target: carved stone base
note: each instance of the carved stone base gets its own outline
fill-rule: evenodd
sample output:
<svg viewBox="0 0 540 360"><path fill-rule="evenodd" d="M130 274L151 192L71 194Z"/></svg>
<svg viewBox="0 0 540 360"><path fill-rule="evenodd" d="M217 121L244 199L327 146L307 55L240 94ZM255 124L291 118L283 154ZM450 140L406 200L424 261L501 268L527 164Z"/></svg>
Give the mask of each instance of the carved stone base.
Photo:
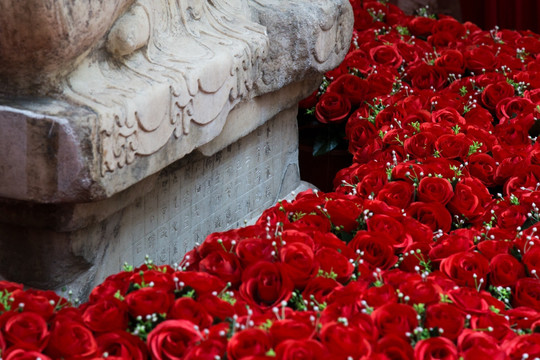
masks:
<svg viewBox="0 0 540 360"><path fill-rule="evenodd" d="M58 290L66 286L83 299L90 289L110 274L120 271L124 262L141 265L147 253L157 263L172 263L180 261L184 253L194 247L196 242L202 242L207 234L243 225L245 220L250 220L288 194L300 184L297 147L296 106L282 112L246 136L211 156L194 153L176 162L157 174L109 199L93 203L69 205L32 205L4 201L0 211L2 219L15 211L36 227L0 224L0 273L5 278L35 287ZM48 223L52 217L57 218L56 223Z"/></svg>

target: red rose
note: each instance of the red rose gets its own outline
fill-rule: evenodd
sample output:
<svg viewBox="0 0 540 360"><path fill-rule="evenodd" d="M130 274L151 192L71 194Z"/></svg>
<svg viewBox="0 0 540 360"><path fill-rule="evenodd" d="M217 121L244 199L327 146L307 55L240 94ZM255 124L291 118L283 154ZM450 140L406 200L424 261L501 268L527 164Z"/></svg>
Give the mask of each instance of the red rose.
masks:
<svg viewBox="0 0 540 360"><path fill-rule="evenodd" d="M398 300L395 289L392 285L388 284L384 284L381 286L374 286L367 289L362 295L362 299L366 301L368 305L374 308L378 308L381 304L392 303L399 301Z"/></svg>
<svg viewBox="0 0 540 360"><path fill-rule="evenodd" d="M313 340L291 340L282 341L276 348L276 359L279 360L299 359L306 360L325 360L328 356L328 351L320 342Z"/></svg>
<svg viewBox="0 0 540 360"><path fill-rule="evenodd" d="M202 272L188 271L179 271L174 273L174 277L178 280L177 283L179 287L187 287L191 288L195 290L198 296L214 293L212 292L219 292L225 288L226 284L222 280L215 276L207 273Z"/></svg>
<svg viewBox="0 0 540 360"><path fill-rule="evenodd" d="M457 110L451 107L447 107L440 109L433 112L431 121L434 123L450 127L457 125L463 126L466 122L465 120Z"/></svg>
<svg viewBox="0 0 540 360"><path fill-rule="evenodd" d="M320 277L320 276L311 279L306 286L302 294L303 299L310 301L313 298L318 303L323 303L327 301L327 296L331 294L334 290L344 287L335 280L325 277Z"/></svg>
<svg viewBox="0 0 540 360"><path fill-rule="evenodd" d="M522 262L526 269L529 274L536 274L536 273L540 274L540 246L538 246L536 241L531 240L524 242L524 245L519 247L524 254L522 258ZM534 244L531 246L531 241Z"/></svg>
<svg viewBox="0 0 540 360"><path fill-rule="evenodd" d="M388 303L379 307L373 311L372 316L373 320L381 335L388 335L393 334L407 339L406 333L412 333L414 329L418 326L417 314L413 307L405 304L397 303Z"/></svg>
<svg viewBox="0 0 540 360"><path fill-rule="evenodd" d="M366 119L357 118L354 113L347 122L346 127L346 135L349 142L349 146L348 151L354 154L358 149L360 149L363 147L376 136L377 132L375 126L371 122Z"/></svg>
<svg viewBox="0 0 540 360"><path fill-rule="evenodd" d="M403 59L397 50L395 46L385 45L380 45L369 48L369 55L374 64L377 65L387 66L392 68L397 69L402 65Z"/></svg>
<svg viewBox="0 0 540 360"><path fill-rule="evenodd" d="M282 342L289 340L303 340L308 339L312 337L314 333L314 326L307 322L290 319L286 319L284 320L280 320L273 322L271 327L269 331L273 340L274 345L278 346L277 345Z"/></svg>
<svg viewBox="0 0 540 360"><path fill-rule="evenodd" d="M158 288L162 288L167 291L172 291L175 289L175 285L172 274L170 273L163 272L159 270L148 270L144 271L141 271L134 274L130 277L130 282L142 286L143 282L147 284L152 284L152 287Z"/></svg>
<svg viewBox="0 0 540 360"><path fill-rule="evenodd" d="M421 340L416 344L414 351L415 360L436 360L440 359L451 360L458 360L458 354L457 349L453 342L443 337L432 337L432 338Z"/></svg>
<svg viewBox="0 0 540 360"><path fill-rule="evenodd" d="M527 219L527 210L524 206L520 205L511 205L507 207L501 207L500 210L496 210L495 213L497 217L497 224L503 229L507 229L512 231L516 229L517 227L521 227Z"/></svg>
<svg viewBox="0 0 540 360"><path fill-rule="evenodd" d="M244 268L262 259L269 261L273 260L271 254L274 249L272 248L271 243L265 240L258 238L249 238L241 241L237 244L235 248L235 252L241 264Z"/></svg>
<svg viewBox="0 0 540 360"><path fill-rule="evenodd" d="M458 308L462 310L466 313L477 314L487 313L490 309L490 303L488 302L488 298L492 298L491 294L484 291L479 292L475 289L466 287L459 287L448 291L449 298Z"/></svg>
<svg viewBox="0 0 540 360"><path fill-rule="evenodd" d="M384 355L389 359L393 359L414 360L414 351L412 347L409 342L398 336L391 334L385 336L378 340L376 346L377 352Z"/></svg>
<svg viewBox="0 0 540 360"><path fill-rule="evenodd" d="M388 269L394 265L397 261L397 257L395 256L392 242L385 233L366 231L362 230L357 232L353 239L349 242L348 247L352 249L356 252L357 251L363 252L361 259L375 268Z"/></svg>
<svg viewBox="0 0 540 360"><path fill-rule="evenodd" d="M489 270L489 262L484 256L477 252L471 251L467 251L454 254L442 260L440 264L440 270L459 285L478 289L486 287L486 277Z"/></svg>
<svg viewBox="0 0 540 360"><path fill-rule="evenodd" d="M514 293L512 298L514 307L523 306L532 308L540 312L540 280L535 278L520 278L516 283Z"/></svg>
<svg viewBox="0 0 540 360"><path fill-rule="evenodd" d="M109 358L117 357L119 359L145 360L148 358L147 353L146 346L140 338L129 333L124 330L118 330L106 333L99 336L96 339L98 346L98 353L101 354L107 353Z"/></svg>
<svg viewBox="0 0 540 360"><path fill-rule="evenodd" d="M48 356L43 354L37 351L21 349L12 349L14 350L9 350L3 358L5 360L34 360L38 359L45 360L53 360Z"/></svg>
<svg viewBox="0 0 540 360"><path fill-rule="evenodd" d="M486 332L466 329L460 334L458 341L458 348L461 354L464 358L464 360L488 359L497 360L506 360L507 358L505 353L498 345L496 339Z"/></svg>
<svg viewBox="0 0 540 360"><path fill-rule="evenodd" d="M417 197L419 201L426 202L437 202L443 205L446 205L454 195L453 190L452 184L446 179L437 177L425 177L420 180L418 186L417 193Z"/></svg>
<svg viewBox="0 0 540 360"><path fill-rule="evenodd" d="M361 75L367 76L371 70L371 65L368 59L368 55L362 50L358 49L357 50L353 50L348 53L342 63L340 67L344 67L345 69L352 70L357 70Z"/></svg>
<svg viewBox="0 0 540 360"><path fill-rule="evenodd" d="M345 358L347 357L360 358L364 356L368 359L371 352L371 346L366 337L359 329L353 326L346 326L340 323L334 322L329 322L323 326L320 332L320 339L322 343L329 351L331 355L331 358Z"/></svg>
<svg viewBox="0 0 540 360"><path fill-rule="evenodd" d="M493 52L489 47L485 46L480 46L467 51L464 53L466 66L469 70L477 75L481 74L485 71L492 70L496 64L496 60L495 56Z"/></svg>
<svg viewBox="0 0 540 360"><path fill-rule="evenodd" d="M241 265L239 260L235 253L227 252L221 249L222 250L214 250L199 261L199 271L211 274L216 276L222 280L227 282L231 282L232 286L237 286L239 284L242 271Z"/></svg>
<svg viewBox="0 0 540 360"><path fill-rule="evenodd" d="M453 159L464 158L468 155L469 149L473 142L463 133L458 134L445 134L438 138L435 142L435 147L440 154L441 157L448 159Z"/></svg>
<svg viewBox="0 0 540 360"><path fill-rule="evenodd" d="M444 232L450 231L452 223L452 217L446 208L439 203L433 202L429 203L419 202L414 202L406 210L406 214L431 228L433 232L440 230Z"/></svg>
<svg viewBox="0 0 540 360"><path fill-rule="evenodd" d="M328 273L332 272L337 275L336 280L341 283L345 283L349 280L352 275L354 270L354 266L350 263L349 259L340 252L335 249L328 247L323 247L317 251L315 255L315 259L319 265L320 269ZM307 280L310 281L313 277Z"/></svg>
<svg viewBox="0 0 540 360"><path fill-rule="evenodd" d="M433 27L436 22L436 20L428 17L416 16L411 18L410 22L408 24L408 28L412 35L419 37L426 37L431 34Z"/></svg>
<svg viewBox="0 0 540 360"><path fill-rule="evenodd" d="M45 353L55 358L80 359L91 356L96 354L98 347L95 339L91 331L83 325L77 322L64 319L55 321L52 328L50 338Z"/></svg>
<svg viewBox="0 0 540 360"><path fill-rule="evenodd" d="M4 292L6 290L11 293L18 289L19 290L23 290L24 286L23 285L18 283L12 282L5 280L0 280L0 291Z"/></svg>
<svg viewBox="0 0 540 360"><path fill-rule="evenodd" d="M198 254L200 258L204 258L216 251L224 251L229 252L233 247L233 241L236 241L240 238L238 229L233 229L223 232L216 232L208 235L205 239L202 244L195 249Z"/></svg>
<svg viewBox="0 0 540 360"><path fill-rule="evenodd" d="M445 49L440 52L440 56L435 60L435 65L440 67L444 69L447 73L451 74L460 75L464 73L465 69L465 62L463 54L459 51L454 49Z"/></svg>
<svg viewBox="0 0 540 360"><path fill-rule="evenodd" d="M500 145L514 146L523 151L528 152L530 148L530 142L528 132L530 127L524 123L516 122L508 122L503 124L499 124L495 126L495 134L498 138Z"/></svg>
<svg viewBox="0 0 540 360"><path fill-rule="evenodd" d="M454 196L448 204L448 208L453 215L463 216L469 220L474 221L483 215L485 211L485 204L479 199L475 190L472 186L467 185L462 182L458 182L455 187L454 192Z"/></svg>
<svg viewBox="0 0 540 360"><path fill-rule="evenodd" d="M212 324L213 320L212 316L207 312L205 306L191 298L187 297L182 297L177 299L176 299L169 311L167 318L170 319L182 319L190 321L201 329L205 329L209 328Z"/></svg>
<svg viewBox="0 0 540 360"><path fill-rule="evenodd" d="M489 276L490 284L494 286L513 287L517 280L525 276L525 270L523 264L514 257L508 254L498 254L491 259L489 267Z"/></svg>
<svg viewBox="0 0 540 360"><path fill-rule="evenodd" d="M245 270L242 276L242 283L238 292L244 300L254 307L262 311L268 310L275 306L277 306L283 301L288 301L292 293L294 286L281 264L272 263L264 261L259 261Z"/></svg>
<svg viewBox="0 0 540 360"><path fill-rule="evenodd" d="M535 144L528 155L528 159L532 165L540 165L540 144L535 143Z"/></svg>
<svg viewBox="0 0 540 360"><path fill-rule="evenodd" d="M203 341L190 349L183 358L185 360L212 360L218 358L224 358L226 347L226 343L217 339L209 339Z"/></svg>
<svg viewBox="0 0 540 360"><path fill-rule="evenodd" d="M127 295L125 299L130 314L134 317L140 316L145 317L146 315L167 313L174 299L174 295L162 289L158 289L150 287L146 287L132 292Z"/></svg>
<svg viewBox="0 0 540 360"><path fill-rule="evenodd" d="M47 327L47 324L41 316L33 312L16 313L8 318L3 327L6 342L12 346L28 350L42 351L46 346L49 339L49 331Z"/></svg>
<svg viewBox="0 0 540 360"><path fill-rule="evenodd" d="M523 192L535 191L538 179L533 173L529 173L524 175L518 176L514 176L508 179L504 187L504 195L509 196L512 194L516 194L521 197Z"/></svg>
<svg viewBox="0 0 540 360"><path fill-rule="evenodd" d="M434 304L427 307L426 314L425 326L429 328L438 328L440 335L451 340L456 340L465 325L465 316L462 311L452 304L446 303L437 303L439 304Z"/></svg>
<svg viewBox="0 0 540 360"><path fill-rule="evenodd" d="M336 287L334 290L326 299L328 305L321 314L321 322L325 323L333 321L337 321L340 317L346 317L352 321L358 316L361 316L361 310L366 307L362 303L362 297L365 291L368 289L370 282L362 280L358 281L353 281L345 286ZM371 321L368 315L368 320Z"/></svg>
<svg viewBox="0 0 540 360"><path fill-rule="evenodd" d="M99 300L105 297L113 297L120 290L120 295L125 296L126 293L129 287L129 279L133 273L131 272L124 271L117 274L114 274L108 277L100 284L95 287L90 294L89 299L92 302Z"/></svg>
<svg viewBox="0 0 540 360"><path fill-rule="evenodd" d="M497 116L501 122L505 122L514 119L523 113L529 113L533 111L534 105L530 100L525 98L519 97L506 97L498 102L496 108Z"/></svg>
<svg viewBox="0 0 540 360"><path fill-rule="evenodd" d="M434 152L436 137L433 133L427 131L423 131L405 139L404 144L405 151L416 158L423 158L427 157L432 156Z"/></svg>
<svg viewBox="0 0 540 360"><path fill-rule="evenodd" d="M504 99L512 97L514 94L514 87L505 81L501 81L494 84L487 85L482 94L481 99L484 106L490 110L494 110L499 102Z"/></svg>
<svg viewBox="0 0 540 360"><path fill-rule="evenodd" d="M398 51L403 58L403 60L407 63L413 63L419 60L420 59L421 49L420 47L416 46L416 44L410 44L407 42L403 41L399 41L395 43L395 45Z"/></svg>
<svg viewBox="0 0 540 360"><path fill-rule="evenodd" d="M386 184L377 194L376 199L384 202L389 205L394 206L401 209L404 209L408 207L412 201L414 196L414 187L411 183L404 181L393 181Z"/></svg>
<svg viewBox="0 0 540 360"><path fill-rule="evenodd" d="M307 231L305 232L318 231L325 233L330 232L332 225L330 221L327 217L320 215L309 214L303 216L295 221L291 227L300 231ZM267 260L271 260L270 256Z"/></svg>
<svg viewBox="0 0 540 360"><path fill-rule="evenodd" d="M395 76L394 72L384 71L383 69L379 69L377 72L373 72L367 79L370 85L370 95L373 97L383 96L387 96L392 90L394 82L394 78Z"/></svg>
<svg viewBox="0 0 540 360"><path fill-rule="evenodd" d="M513 177L518 179L522 176L526 176L528 171L527 164L523 156L519 155L511 156L508 154L502 154L499 161L500 163L496 171L495 177L494 181L498 184L502 184L511 177ZM498 159L494 156L495 160ZM502 148L499 145L498 148ZM494 147L494 151L495 149L498 147ZM519 175L517 178L515 175Z"/></svg>
<svg viewBox="0 0 540 360"><path fill-rule="evenodd" d="M29 290L27 291L19 290L15 290L11 295L14 304L24 304L24 311L31 311L36 313L43 317L45 320L49 320L52 316L54 311L54 306L57 302L61 302L60 301L57 295L54 301L54 305L50 303L51 299L38 291L34 290L34 291ZM63 304L67 303L64 299Z"/></svg>
<svg viewBox="0 0 540 360"><path fill-rule="evenodd" d="M243 359L247 356L265 355L272 347L272 342L271 338L267 332L258 328L250 328L236 333L229 341L227 347L227 356L232 360L236 360Z"/></svg>
<svg viewBox="0 0 540 360"><path fill-rule="evenodd" d="M492 329L489 334L499 341L506 339L514 338L515 334L510 327L509 320L505 317L491 312L483 314L476 314L471 316L470 323L470 327L474 330L485 331L485 329Z"/></svg>
<svg viewBox="0 0 540 360"><path fill-rule="evenodd" d="M404 216L399 220L404 226L406 234L410 235L417 244L426 243L430 244L433 239L433 232L429 226L425 224L423 224L417 220L411 217Z"/></svg>
<svg viewBox="0 0 540 360"><path fill-rule="evenodd" d="M457 38L466 35L466 30L463 24L462 24L455 19L451 17L442 17L433 25L433 33L444 32L449 32L453 34Z"/></svg>
<svg viewBox="0 0 540 360"><path fill-rule="evenodd" d="M408 73L412 86L416 89L431 89L440 90L445 86L447 77L445 70L441 69L441 68L429 65L423 62L410 68Z"/></svg>
<svg viewBox="0 0 540 360"><path fill-rule="evenodd" d="M475 126L485 130L489 131L493 129L493 117L491 113L486 109L482 107L478 106L473 108L468 112L464 115L467 125Z"/></svg>
<svg viewBox="0 0 540 360"><path fill-rule="evenodd" d="M327 92L334 93L338 93L349 99L351 106L355 108L359 106L364 100L367 100L366 97L369 90L369 85L367 81L357 76L350 74L344 74L339 77L330 83L327 89Z"/></svg>
<svg viewBox="0 0 540 360"><path fill-rule="evenodd" d="M349 114L351 110L351 104L348 98L338 93L327 92L321 96L316 106L315 111L315 115L317 119L322 123L337 123L341 122L345 120Z"/></svg>
<svg viewBox="0 0 540 360"><path fill-rule="evenodd" d="M540 357L540 334L536 333L532 333L534 334L529 334L518 336L508 341L506 341L500 346L505 350L507 355L511 360L530 359L534 359Z"/></svg>
<svg viewBox="0 0 540 360"><path fill-rule="evenodd" d="M495 185L494 177L497 169L497 165L495 160L490 156L486 154L482 153L475 153L470 156L467 161L469 162L468 168L470 175L477 178L487 187Z"/></svg>
<svg viewBox="0 0 540 360"><path fill-rule="evenodd" d="M387 215L381 214L376 214L368 218L366 222L367 228L368 231L383 232L387 235L395 249L400 249L404 248L409 245L412 240L409 236L406 235L405 230L403 226L399 221L394 218Z"/></svg>
<svg viewBox="0 0 540 360"><path fill-rule="evenodd" d="M531 329L533 324L540 319L540 313L532 308L526 307L515 307L517 308L510 309L505 311L505 315L509 316L509 322L512 327L516 328L527 329Z"/></svg>
<svg viewBox="0 0 540 360"><path fill-rule="evenodd" d="M441 287L431 279L423 279L419 276L415 275L401 284L399 289L404 295L409 297L409 304L419 304L421 303L427 305L439 303L442 291ZM413 257L416 255L409 255L406 257Z"/></svg>
<svg viewBox="0 0 540 360"><path fill-rule="evenodd" d="M428 254L431 260L438 264L440 260L444 259L453 254L459 252L466 251L472 248L474 244L473 239L473 235L467 232L459 231L463 229L455 230L450 234L446 234L439 238L435 244L433 244L431 249Z"/></svg>
<svg viewBox="0 0 540 360"><path fill-rule="evenodd" d="M128 325L128 318L127 307L125 303L115 298L104 298L86 307L82 315L82 318L86 326L95 332L105 332L115 330L125 330Z"/></svg>
<svg viewBox="0 0 540 360"><path fill-rule="evenodd" d="M324 206L326 210L327 215L328 214L333 225L343 227L343 231L349 232L355 230L358 226L357 218L361 215L361 210L359 206L356 202L348 200L341 199L328 200Z"/></svg>
<svg viewBox="0 0 540 360"><path fill-rule="evenodd" d="M189 348L195 346L201 339L201 334L195 329L195 325L191 322L187 320L166 320L158 325L148 334L147 341L148 347L153 360L181 360Z"/></svg>
<svg viewBox="0 0 540 360"><path fill-rule="evenodd" d="M229 317L233 317L235 312L234 308L229 302L222 300L218 297L213 295L207 295L205 296L201 296L196 299L198 303L205 308L205 309L212 317L223 321L224 320Z"/></svg>
<svg viewBox="0 0 540 360"><path fill-rule="evenodd" d="M374 170L364 176L361 180L357 185L357 194L363 197L368 197L377 194L388 182L388 177L384 169Z"/></svg>
<svg viewBox="0 0 540 360"><path fill-rule="evenodd" d="M508 254L511 244L511 242L505 239L501 239L497 240L485 240L477 244L476 249L481 253L488 259L492 260L491 259L500 254Z"/></svg>
<svg viewBox="0 0 540 360"><path fill-rule="evenodd" d="M283 264L283 267L296 288L303 289L307 283L316 273L318 269L314 261L314 254L312 248L305 244L298 242L288 243L280 249L280 259Z"/></svg>

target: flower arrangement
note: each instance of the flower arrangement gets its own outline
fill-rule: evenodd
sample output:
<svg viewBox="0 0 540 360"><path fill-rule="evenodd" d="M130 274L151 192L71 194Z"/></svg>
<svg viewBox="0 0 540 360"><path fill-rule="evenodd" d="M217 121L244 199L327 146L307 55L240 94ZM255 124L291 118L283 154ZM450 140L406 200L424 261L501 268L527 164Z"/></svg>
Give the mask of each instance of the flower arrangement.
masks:
<svg viewBox="0 0 540 360"><path fill-rule="evenodd" d="M329 122L344 116L349 150L354 156L353 164L337 173L334 193L303 191L293 202L282 202L266 210L254 225L209 235L202 244L189 252L179 264L155 266L149 259L143 266L112 275L92 291L87 302L77 307L51 291L25 290L18 283L0 282L0 347L2 359L227 359L231 360L294 359L525 359L540 358L540 148L537 144L537 118L540 111L540 37L534 33L505 30L483 31L470 23L462 24L449 17L407 16L391 4L369 1L351 1L355 11L354 45L341 66L327 75L328 86L317 102L318 114ZM346 113L337 104L349 102Z"/></svg>

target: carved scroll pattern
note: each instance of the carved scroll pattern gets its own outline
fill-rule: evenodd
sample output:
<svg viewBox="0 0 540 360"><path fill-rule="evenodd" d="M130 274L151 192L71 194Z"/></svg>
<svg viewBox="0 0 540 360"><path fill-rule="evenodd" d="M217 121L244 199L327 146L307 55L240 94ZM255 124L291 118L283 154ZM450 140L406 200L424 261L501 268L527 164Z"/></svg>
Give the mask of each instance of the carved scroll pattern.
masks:
<svg viewBox="0 0 540 360"><path fill-rule="evenodd" d="M256 64L263 60L268 45L265 28L247 19L247 5L244 0L214 0L210 2L183 0L141 0L135 5L145 10L136 12L138 17L125 23L137 27L137 21L148 21L150 30L147 43L143 48L119 59L114 59L103 52L99 57L90 57L68 78L65 94L70 100L86 105L99 115L102 162L102 175L133 162L137 155L150 155L163 147L172 136L176 138L189 137L191 126L209 127L207 131L217 136L230 109L241 100L250 96L250 90L257 75ZM121 109L121 112L112 112L111 109ZM198 145L195 138L191 143Z"/></svg>
<svg viewBox="0 0 540 360"><path fill-rule="evenodd" d="M63 87L65 98L90 109L96 113L98 121L102 176L134 162L138 156L153 155L172 139L180 140L175 146L176 151L185 154L209 141L220 133L229 112L240 101L272 91L299 79L310 67L322 72L331 69L325 63L337 64L349 45L352 23L343 25L343 14L351 9L341 8L349 3L341 0L290 1L274 0L249 0L137 0L133 6L118 20L110 31L105 46L92 52L67 79ZM297 25L310 36L315 32L316 40L311 39L308 47L290 56L291 67L282 72L282 62L270 57L269 38L265 27L249 19L254 5L279 13L284 7L293 14L299 5L308 6L307 12L325 12L319 15L320 24L311 24L307 18ZM281 46L280 40L292 47L297 40L294 33L280 34L276 36L283 36L273 46ZM291 49L279 48L275 52L285 53ZM275 28L281 23L266 24Z"/></svg>

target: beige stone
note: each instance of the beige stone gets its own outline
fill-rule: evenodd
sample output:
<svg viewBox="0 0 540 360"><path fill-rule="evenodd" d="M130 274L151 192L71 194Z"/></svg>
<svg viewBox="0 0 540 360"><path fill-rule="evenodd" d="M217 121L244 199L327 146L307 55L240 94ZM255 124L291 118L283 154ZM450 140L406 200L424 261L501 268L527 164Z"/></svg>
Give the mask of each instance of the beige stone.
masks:
<svg viewBox="0 0 540 360"><path fill-rule="evenodd" d="M347 0L247 1L243 0L187 1L152 0L122 1L97 8L87 2L50 1L50 9L40 0L2 2L0 20L10 31L0 33L0 46L10 46L2 37L18 29L15 21L25 9L31 9L30 15L45 7L47 11L41 15L44 35L37 40L37 32L26 22L19 22L22 29L17 43L28 42L23 55L15 56L13 49L0 48L0 69L7 69L1 77L18 79L16 85L4 80L4 93L12 93L0 100L0 123L4 129L0 155L8 159L3 166L10 171L0 176L0 196L22 200L56 203L102 199L124 190L219 136L222 146L240 137L232 130L230 140L222 132L229 114L235 107L247 109L262 95L272 93L290 84L309 84L308 92L316 87L320 74L338 65L348 49L352 28L352 12ZM243 136L299 98L289 98L269 106L274 109L252 121L244 114L240 132ZM35 70L23 64L31 62L39 41L48 43L45 53L60 61L45 59ZM29 167L39 175L14 185L12 177L26 174ZM28 90L29 84L40 97L16 96ZM83 31L75 23L85 19L89 27ZM12 134L25 139L13 144ZM58 29L65 25L66 36Z"/></svg>

